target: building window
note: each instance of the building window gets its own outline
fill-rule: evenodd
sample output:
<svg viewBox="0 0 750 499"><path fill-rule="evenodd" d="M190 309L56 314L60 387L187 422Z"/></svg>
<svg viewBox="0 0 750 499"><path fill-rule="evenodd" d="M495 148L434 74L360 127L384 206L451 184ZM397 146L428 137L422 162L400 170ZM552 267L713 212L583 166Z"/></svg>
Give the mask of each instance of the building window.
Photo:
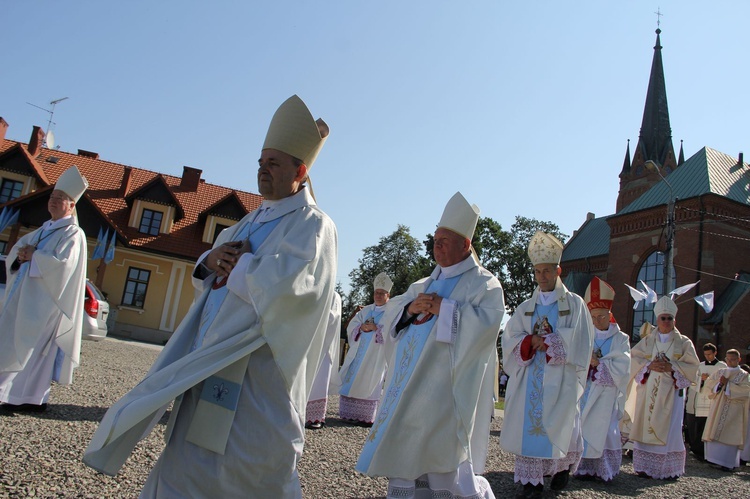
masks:
<svg viewBox="0 0 750 499"><path fill-rule="evenodd" d="M140 232L152 235L158 235L161 224L163 213L144 208L142 214L139 230Z"/></svg>
<svg viewBox="0 0 750 499"><path fill-rule="evenodd" d="M658 251L652 253L644 262L639 270L638 276L636 282L633 286L639 289L643 289L637 284L642 281L660 297L664 294L664 283L665 253ZM635 342L640 339L639 331L643 323L647 322L654 324L655 321L653 312L655 303L651 303L646 300L640 303L637 308L633 313L633 324L632 337Z"/></svg>
<svg viewBox="0 0 750 499"><path fill-rule="evenodd" d="M229 227L228 225L224 225L220 224L217 223L214 230L214 234L213 236L212 243L216 243L215 242L221 232L225 229Z"/></svg>
<svg viewBox="0 0 750 499"><path fill-rule="evenodd" d="M8 179L3 179L0 188L0 203L5 203L12 200L17 198L21 195L23 188L24 183Z"/></svg>
<svg viewBox="0 0 750 499"><path fill-rule="evenodd" d="M128 273L122 300L122 305L139 308L143 308L151 271L130 267Z"/></svg>
<svg viewBox="0 0 750 499"><path fill-rule="evenodd" d="M5 255L7 254L7 248L8 242L6 241L0 241L0 254ZM0 266L3 266L4 268L4 262L0 262Z"/></svg>

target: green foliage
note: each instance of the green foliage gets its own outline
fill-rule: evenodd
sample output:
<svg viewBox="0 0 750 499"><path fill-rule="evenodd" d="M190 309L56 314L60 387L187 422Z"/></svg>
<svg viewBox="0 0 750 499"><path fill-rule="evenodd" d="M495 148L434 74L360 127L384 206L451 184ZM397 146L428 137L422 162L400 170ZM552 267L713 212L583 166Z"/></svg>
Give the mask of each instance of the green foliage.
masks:
<svg viewBox="0 0 750 499"><path fill-rule="evenodd" d="M373 281L380 272L385 272L395 282L391 291L391 296L404 293L410 284L430 273L434 265L430 259L421 253L421 246L418 240L411 236L409 228L399 224L394 232L388 236L381 237L377 245L366 247L363 251L363 257L358 260L360 266L350 272L351 288L349 293L344 302L342 321L346 321L355 311L357 305L367 305L374 301Z"/></svg>
<svg viewBox="0 0 750 499"><path fill-rule="evenodd" d="M529 241L537 229L552 234L564 242L566 237L554 223L518 216L509 231L504 231L499 223L488 217L479 217L472 244L482 265L499 279L504 289L506 307L511 315L520 303L529 298L535 287L532 266L527 253ZM343 299L342 327L355 312L357 305L366 305L373 302L373 283L375 276L381 272L386 272L394 282L391 296L403 294L411 283L428 275L434 267L432 252L434 242L432 234L428 234L422 244L410 234L409 228L399 224L393 234L381 238L377 244L364 249L358 267L350 272L351 286L350 293ZM419 253L424 246L424 254Z"/></svg>

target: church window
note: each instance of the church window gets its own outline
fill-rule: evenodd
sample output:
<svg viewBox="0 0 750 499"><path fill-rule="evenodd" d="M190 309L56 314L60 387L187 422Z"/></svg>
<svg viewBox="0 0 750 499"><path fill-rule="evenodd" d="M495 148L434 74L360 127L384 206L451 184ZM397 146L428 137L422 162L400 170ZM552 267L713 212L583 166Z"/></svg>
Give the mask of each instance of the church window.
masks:
<svg viewBox="0 0 750 499"><path fill-rule="evenodd" d="M143 308L146 294L150 277L150 271L133 267L129 267L125 288L123 294L122 305L139 308Z"/></svg>
<svg viewBox="0 0 750 499"><path fill-rule="evenodd" d="M664 279L665 253L658 251L651 253L643 263L639 270L637 280L632 286L643 291L643 287L638 284L642 281L651 289L655 291L658 297L662 297L664 290ZM639 334L642 324L646 322L654 324L655 320L653 315L654 303L648 302L648 299L639 303L637 308L633 312L633 328L631 336L636 341L640 338Z"/></svg>

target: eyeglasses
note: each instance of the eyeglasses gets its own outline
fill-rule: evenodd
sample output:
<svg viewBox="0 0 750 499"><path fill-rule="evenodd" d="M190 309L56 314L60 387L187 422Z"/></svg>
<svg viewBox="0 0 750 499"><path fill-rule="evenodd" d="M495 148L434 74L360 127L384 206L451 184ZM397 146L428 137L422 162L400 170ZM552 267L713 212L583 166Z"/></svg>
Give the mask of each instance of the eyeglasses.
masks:
<svg viewBox="0 0 750 499"><path fill-rule="evenodd" d="M659 317L659 320L665 322L670 322L674 320L674 318L670 316L663 316Z"/></svg>
<svg viewBox="0 0 750 499"><path fill-rule="evenodd" d="M592 315L592 318L596 320L600 320L609 319L609 314L603 314L601 315Z"/></svg>

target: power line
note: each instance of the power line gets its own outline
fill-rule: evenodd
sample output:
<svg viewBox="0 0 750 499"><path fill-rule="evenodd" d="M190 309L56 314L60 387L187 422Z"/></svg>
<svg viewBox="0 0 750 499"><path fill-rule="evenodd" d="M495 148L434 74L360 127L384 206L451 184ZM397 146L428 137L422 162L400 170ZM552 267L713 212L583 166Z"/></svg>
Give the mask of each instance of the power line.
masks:
<svg viewBox="0 0 750 499"><path fill-rule="evenodd" d="M735 274L735 278L730 278L716 274L687 267L675 264L675 267L681 268L687 270L699 273L699 274L703 274L722 279L740 283L745 284L750 284L750 281L744 281L737 278L739 274Z"/></svg>

